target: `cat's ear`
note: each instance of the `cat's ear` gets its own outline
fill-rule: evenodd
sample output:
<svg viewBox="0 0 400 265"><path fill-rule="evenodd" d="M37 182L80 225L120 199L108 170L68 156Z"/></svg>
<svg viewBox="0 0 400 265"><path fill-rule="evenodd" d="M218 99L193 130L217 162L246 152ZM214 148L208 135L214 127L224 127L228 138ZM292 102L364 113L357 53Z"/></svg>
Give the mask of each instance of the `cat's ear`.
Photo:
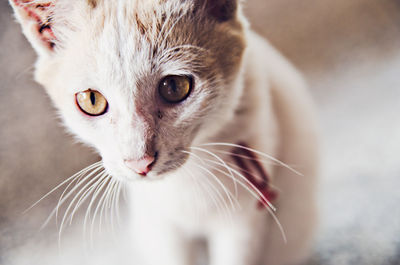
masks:
<svg viewBox="0 0 400 265"><path fill-rule="evenodd" d="M223 22L227 21L236 17L238 6L238 0L197 0L198 3L203 5L206 9L208 13L218 20L218 21Z"/></svg>
<svg viewBox="0 0 400 265"><path fill-rule="evenodd" d="M47 55L52 53L56 44L56 38L54 34L52 26L53 12L56 0L38 1L40 0L9 0L10 3L14 10L15 15L22 27L24 34L39 55Z"/></svg>

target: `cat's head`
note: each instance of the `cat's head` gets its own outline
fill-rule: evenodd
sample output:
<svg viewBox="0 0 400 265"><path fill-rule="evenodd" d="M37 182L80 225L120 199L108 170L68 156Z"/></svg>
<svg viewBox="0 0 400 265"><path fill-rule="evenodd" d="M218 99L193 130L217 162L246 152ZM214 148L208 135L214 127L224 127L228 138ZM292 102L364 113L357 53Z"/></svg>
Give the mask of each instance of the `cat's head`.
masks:
<svg viewBox="0 0 400 265"><path fill-rule="evenodd" d="M25 34L38 54L35 77L46 89L68 128L84 142L96 148L102 156L105 168L112 176L123 179L134 179L146 174L150 178L155 178L179 167L186 161L188 154L182 151L189 149L191 145L201 143L221 130L232 117L242 90L240 74L243 54L245 49L245 28L237 0L54 0L50 1L10 0Z"/></svg>

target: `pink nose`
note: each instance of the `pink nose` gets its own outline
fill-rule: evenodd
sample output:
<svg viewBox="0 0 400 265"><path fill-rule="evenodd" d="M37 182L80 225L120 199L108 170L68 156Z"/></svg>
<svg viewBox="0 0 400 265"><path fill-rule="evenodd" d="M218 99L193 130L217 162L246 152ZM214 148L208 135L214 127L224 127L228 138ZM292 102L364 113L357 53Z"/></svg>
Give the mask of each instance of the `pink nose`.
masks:
<svg viewBox="0 0 400 265"><path fill-rule="evenodd" d="M152 166L155 160L155 157L146 155L142 158L138 160L132 159L125 159L124 162L127 167L139 174L145 176L151 170L151 166Z"/></svg>

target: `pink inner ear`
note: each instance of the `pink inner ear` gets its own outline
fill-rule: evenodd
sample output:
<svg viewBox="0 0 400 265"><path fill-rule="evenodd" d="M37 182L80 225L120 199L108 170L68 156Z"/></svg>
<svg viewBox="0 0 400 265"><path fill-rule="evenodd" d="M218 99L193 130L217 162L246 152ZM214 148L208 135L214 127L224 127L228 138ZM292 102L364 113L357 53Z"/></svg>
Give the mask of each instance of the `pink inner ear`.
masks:
<svg viewBox="0 0 400 265"><path fill-rule="evenodd" d="M36 27L38 36L42 42L44 42L51 49L53 49L55 45L54 40L56 40L55 36L51 27L51 17L52 13L49 9L54 5L50 2L44 3L35 3L31 0L13 0L14 4L19 8L20 8L27 20L32 20L36 21L37 25Z"/></svg>

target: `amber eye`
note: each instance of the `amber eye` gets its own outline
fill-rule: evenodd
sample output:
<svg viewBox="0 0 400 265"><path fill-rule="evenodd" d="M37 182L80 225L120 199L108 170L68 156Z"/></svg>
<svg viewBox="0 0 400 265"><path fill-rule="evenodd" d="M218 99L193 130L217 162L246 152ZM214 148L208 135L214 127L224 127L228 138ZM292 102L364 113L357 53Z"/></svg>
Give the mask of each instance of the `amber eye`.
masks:
<svg viewBox="0 0 400 265"><path fill-rule="evenodd" d="M89 89L88 90L81 92L77 93L76 96L76 101L81 111L89 115L94 116L98 116L103 114L106 112L108 105L107 101L103 95L97 91Z"/></svg>
<svg viewBox="0 0 400 265"><path fill-rule="evenodd" d="M192 88L192 79L187 76L181 76L171 75L166 77L162 79L159 85L159 94L166 102L171 103L178 103L186 99L190 92Z"/></svg>

